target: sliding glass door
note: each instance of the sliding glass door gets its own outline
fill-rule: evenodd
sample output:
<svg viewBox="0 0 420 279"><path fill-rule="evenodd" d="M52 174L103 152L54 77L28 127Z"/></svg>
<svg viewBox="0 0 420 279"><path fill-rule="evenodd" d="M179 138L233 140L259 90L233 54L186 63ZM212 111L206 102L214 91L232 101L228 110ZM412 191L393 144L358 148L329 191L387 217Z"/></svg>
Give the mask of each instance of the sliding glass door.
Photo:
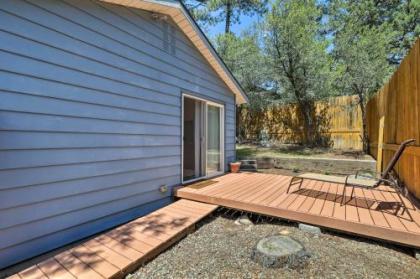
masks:
<svg viewBox="0 0 420 279"><path fill-rule="evenodd" d="M224 117L223 106L203 99L187 95L183 95L183 112L182 131L183 135L182 146L183 153L182 168L182 176L183 182L187 182L199 179L205 177L210 177L224 172Z"/></svg>

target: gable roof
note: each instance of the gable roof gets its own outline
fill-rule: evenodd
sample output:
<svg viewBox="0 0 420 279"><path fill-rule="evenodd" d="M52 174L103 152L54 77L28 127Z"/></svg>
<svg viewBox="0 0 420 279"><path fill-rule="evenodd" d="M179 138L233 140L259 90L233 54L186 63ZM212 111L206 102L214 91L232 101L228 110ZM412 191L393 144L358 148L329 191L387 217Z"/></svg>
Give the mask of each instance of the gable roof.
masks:
<svg viewBox="0 0 420 279"><path fill-rule="evenodd" d="M172 19L191 41L233 93L236 95L236 104L242 104L248 102L248 98L241 87L238 82L219 56L207 38L198 26L184 5L177 1L171 0L101 0L99 1L145 10L170 16Z"/></svg>

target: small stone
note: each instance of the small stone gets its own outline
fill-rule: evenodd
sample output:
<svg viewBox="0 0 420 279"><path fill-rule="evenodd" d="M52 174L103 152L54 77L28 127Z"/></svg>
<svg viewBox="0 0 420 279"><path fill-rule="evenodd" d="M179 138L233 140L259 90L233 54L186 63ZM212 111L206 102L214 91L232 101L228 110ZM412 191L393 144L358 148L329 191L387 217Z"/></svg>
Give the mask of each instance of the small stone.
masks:
<svg viewBox="0 0 420 279"><path fill-rule="evenodd" d="M310 254L306 251L302 244L294 239L288 236L279 235L275 235L261 239L256 246L252 252L251 257L252 260L260 264L264 267L275 268L283 267L290 268L298 268L304 266L309 258L310 258Z"/></svg>
<svg viewBox="0 0 420 279"><path fill-rule="evenodd" d="M299 229L305 232L311 233L317 235L321 234L321 229L318 227L301 223L300 222L298 226L299 228Z"/></svg>
<svg viewBox="0 0 420 279"><path fill-rule="evenodd" d="M251 231L253 227L254 226L247 226L245 229L245 231Z"/></svg>
<svg viewBox="0 0 420 279"><path fill-rule="evenodd" d="M284 235L288 235L291 233L287 230L283 230L279 232L281 233L279 234Z"/></svg>
<svg viewBox="0 0 420 279"><path fill-rule="evenodd" d="M244 215L240 217L236 220L235 219L235 224L238 225L253 225L253 222L249 219L247 215Z"/></svg>
<svg viewBox="0 0 420 279"><path fill-rule="evenodd" d="M417 260L420 260L420 250L414 250L414 255Z"/></svg>

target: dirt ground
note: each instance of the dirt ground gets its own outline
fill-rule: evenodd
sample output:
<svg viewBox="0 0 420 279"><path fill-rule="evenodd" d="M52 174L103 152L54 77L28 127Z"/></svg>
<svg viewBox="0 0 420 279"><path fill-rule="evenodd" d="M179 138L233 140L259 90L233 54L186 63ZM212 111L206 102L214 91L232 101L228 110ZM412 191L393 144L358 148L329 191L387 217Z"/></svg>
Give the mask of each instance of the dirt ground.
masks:
<svg viewBox="0 0 420 279"><path fill-rule="evenodd" d="M342 235L331 232L324 232L320 235L316 235L299 230L295 223L288 223L274 219L262 219L258 216L250 216L256 225L238 225L233 221L242 213L223 210L201 222L197 231L191 234L147 264L135 273L126 277L131 279L150 278L393 278L420 279L420 262L413 257L411 249L399 247L359 238ZM277 234L287 234L302 243L311 254L311 258L305 267L295 270L284 268L276 269L264 268L250 259L251 251L259 240L264 237Z"/></svg>

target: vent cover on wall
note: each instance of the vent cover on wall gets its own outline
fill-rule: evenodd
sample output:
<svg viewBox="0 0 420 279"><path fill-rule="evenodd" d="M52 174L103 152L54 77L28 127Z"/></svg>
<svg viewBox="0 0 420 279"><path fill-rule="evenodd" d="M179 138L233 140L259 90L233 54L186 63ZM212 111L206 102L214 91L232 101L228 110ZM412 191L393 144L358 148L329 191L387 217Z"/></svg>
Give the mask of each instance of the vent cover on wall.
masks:
<svg viewBox="0 0 420 279"><path fill-rule="evenodd" d="M162 21L163 39L163 47L164 51L168 52L169 50L169 25L166 21Z"/></svg>
<svg viewBox="0 0 420 279"><path fill-rule="evenodd" d="M173 55L176 55L176 30L175 26L172 26L171 24L170 29L171 30L170 37L171 40L170 41L171 54Z"/></svg>
<svg viewBox="0 0 420 279"><path fill-rule="evenodd" d="M176 30L175 26L171 25L166 21L162 21L163 44L163 48L165 52L175 55L176 53Z"/></svg>

